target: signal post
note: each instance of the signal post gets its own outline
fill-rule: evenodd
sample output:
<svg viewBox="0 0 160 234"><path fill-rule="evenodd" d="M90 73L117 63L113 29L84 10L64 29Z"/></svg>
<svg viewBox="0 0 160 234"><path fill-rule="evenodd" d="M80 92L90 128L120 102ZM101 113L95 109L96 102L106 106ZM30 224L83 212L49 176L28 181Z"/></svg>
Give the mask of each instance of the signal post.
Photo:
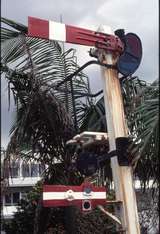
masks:
<svg viewBox="0 0 160 234"><path fill-rule="evenodd" d="M106 68L102 67L101 70L103 85L104 98L105 106L107 129L109 140L110 151L116 150L116 144L115 139L119 137L127 137L128 135L127 127L125 119L123 103L120 84L118 76L118 71L114 69ZM116 200L122 200L122 206L117 213L121 220L123 229L124 231L125 229L127 234L140 234L140 230L138 218L138 213L136 200L135 193L133 185L132 168L131 166L119 166L117 156L111 158L111 165L114 183L115 192ZM110 64L114 65L118 59L118 57L115 53L106 52L105 59L102 63ZM112 34L110 27L101 26L99 30L104 33Z"/></svg>
<svg viewBox="0 0 160 234"><path fill-rule="evenodd" d="M125 119L123 103L120 84L118 76L118 72L127 76L133 74L138 67L140 63L142 55L142 48L140 40L135 34L131 33L124 35L126 40L125 42L123 37L117 37L112 33L110 28L105 26L101 27L98 32L59 23L52 21L50 21L29 17L28 34L29 36L41 38L49 40L55 40L70 43L84 45L98 48L91 56L101 58L100 64L98 60L97 64L102 65L101 70L103 85L104 96L106 117L109 141L110 152L116 152L118 138L126 138L127 140L128 134L127 127ZM117 214L121 220L122 228L126 234L140 234L140 229L138 219L138 214L135 193L133 185L132 168L129 164L125 165L119 163L119 155L114 154L111 158L111 165L115 190L116 200L122 202L122 205L119 211L117 209ZM73 78L76 72L72 76L66 78L63 82ZM79 73L82 69L78 69Z"/></svg>

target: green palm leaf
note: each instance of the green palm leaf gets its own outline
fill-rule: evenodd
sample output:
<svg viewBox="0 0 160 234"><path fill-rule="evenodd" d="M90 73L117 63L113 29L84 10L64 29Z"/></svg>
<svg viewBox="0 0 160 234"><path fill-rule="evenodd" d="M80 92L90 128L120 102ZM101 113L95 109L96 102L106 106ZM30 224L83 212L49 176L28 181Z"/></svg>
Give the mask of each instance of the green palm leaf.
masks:
<svg viewBox="0 0 160 234"><path fill-rule="evenodd" d="M3 41L2 45L1 62L1 70L6 72L6 78L15 84L17 78L19 85L28 85L32 82L36 86L40 85L52 89L54 89L56 97L64 103L71 116L73 116L73 103L75 107L74 113L76 110L76 108L82 103L78 100L83 96L76 93L83 93L88 92L88 79L86 75L81 72L73 79L71 88L71 82L67 82L65 85L61 86L61 91L55 89L56 85L63 80L77 69L79 68L76 62L75 50L71 49L63 53L60 45L56 42L27 37L23 32L27 29L21 25L14 22L6 19L2 19L2 22L10 26L17 30L20 30L18 35L13 33L16 32L11 30L8 31L4 28L2 28L2 33L1 37ZM15 67L13 74L11 67ZM6 37L6 33L10 33L8 37ZM72 89L76 92L74 94L71 89ZM25 89L26 87L21 88Z"/></svg>
<svg viewBox="0 0 160 234"><path fill-rule="evenodd" d="M159 136L158 132L159 126L159 88L157 80L153 84L149 84L141 80L137 77L129 77L121 82L122 93L125 111L127 122L129 129L129 136L133 139L133 143L129 148L131 155L132 165L135 169L135 173L144 183L154 178L157 183L158 180L158 170L159 164L158 160L159 156L158 148L159 144ZM95 105L91 105L90 107L86 107L85 115L83 119L82 130L102 131L106 131L106 119L105 115L104 102L103 98L102 98L96 102Z"/></svg>

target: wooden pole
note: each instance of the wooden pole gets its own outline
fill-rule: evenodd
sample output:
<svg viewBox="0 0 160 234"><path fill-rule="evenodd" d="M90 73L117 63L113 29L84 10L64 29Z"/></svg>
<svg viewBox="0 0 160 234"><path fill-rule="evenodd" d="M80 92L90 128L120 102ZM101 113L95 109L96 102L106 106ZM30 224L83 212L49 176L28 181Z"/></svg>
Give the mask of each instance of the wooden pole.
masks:
<svg viewBox="0 0 160 234"><path fill-rule="evenodd" d="M110 69L102 67L101 69L102 73L103 89L104 93L105 111L106 113L107 129L109 140L110 151L116 150L116 146L115 139L118 137L128 137L128 131L125 119L123 103L120 84L118 77L118 70ZM127 234L140 234L140 229L139 225L136 198L133 183L132 169L131 166L119 166L117 156L111 158L111 165L114 183L115 192L116 200L121 200L123 205L119 212L122 224L122 228L125 229ZM104 62L108 64L115 64L118 57L108 52L105 54L105 58ZM105 26L101 26L98 31L106 33L112 34L111 28Z"/></svg>

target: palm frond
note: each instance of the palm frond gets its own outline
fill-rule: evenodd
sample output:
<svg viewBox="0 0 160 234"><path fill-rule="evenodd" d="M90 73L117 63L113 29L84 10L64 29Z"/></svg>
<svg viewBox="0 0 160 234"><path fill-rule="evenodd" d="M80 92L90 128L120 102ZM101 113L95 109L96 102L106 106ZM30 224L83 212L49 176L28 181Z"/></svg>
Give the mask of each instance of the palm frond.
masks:
<svg viewBox="0 0 160 234"><path fill-rule="evenodd" d="M3 23L21 32L26 33L28 32L26 31L28 31L26 26L22 24L16 22L12 20L2 17L1 18L1 23Z"/></svg>
<svg viewBox="0 0 160 234"><path fill-rule="evenodd" d="M147 82L141 80L137 77L127 77L121 84L125 113L129 130L129 135L133 140L133 144L129 148L130 153L131 157L132 165L135 169L135 173L140 179L144 184L151 179L154 178L157 183L158 177L158 169L159 165L158 161L159 155L158 149L159 141L159 136L158 132L159 126L159 87L157 81L152 84L148 84ZM106 131L106 118L105 116L104 101L102 97L96 104L86 108L85 114L82 125L82 130L102 131Z"/></svg>
<svg viewBox="0 0 160 234"><path fill-rule="evenodd" d="M63 53L60 46L57 42L44 40L33 38L28 37L21 32L21 25L6 19L2 19L3 23L5 23L20 31L16 38L13 30L6 31L5 27L2 30L2 41L3 39L2 47L1 62L1 66L5 72L14 65L15 69L12 77L9 70L6 74L6 78L12 80L16 83L16 79L19 79L19 76L24 77L23 83L26 83L24 79L29 80L28 77L30 77L30 83L34 81L35 85L40 85L45 87L49 87L55 90L56 97L64 103L72 118L75 113L76 109L81 103L79 100L82 96L77 94L76 91L80 93L84 93L88 92L89 87L88 83L88 79L86 75L81 72L72 80L72 85L70 81L61 87L63 91L56 90L55 86L64 79L75 71L78 67L75 54L75 50L71 49ZM8 32L8 38L6 35ZM74 90L76 92L71 92ZM79 122L79 117L77 121Z"/></svg>

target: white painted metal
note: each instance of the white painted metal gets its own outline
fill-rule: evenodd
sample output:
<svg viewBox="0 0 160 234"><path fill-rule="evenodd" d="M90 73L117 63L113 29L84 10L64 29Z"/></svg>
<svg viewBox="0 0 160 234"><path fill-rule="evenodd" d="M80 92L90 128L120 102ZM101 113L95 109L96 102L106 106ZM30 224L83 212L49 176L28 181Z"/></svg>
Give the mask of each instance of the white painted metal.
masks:
<svg viewBox="0 0 160 234"><path fill-rule="evenodd" d="M82 145L82 147L86 147L92 144L101 144L103 142L104 145L104 140L108 141L108 134L104 132L95 132L85 131L80 134L78 134L71 139L72 140L67 141L67 144L76 144L81 143Z"/></svg>
<svg viewBox="0 0 160 234"><path fill-rule="evenodd" d="M99 139L97 138L102 138L103 137L107 139L108 137L107 133L103 132L95 132L85 131L80 134L76 134L78 135L74 136L73 140L74 138L74 140L79 139L77 140L85 138L86 136L86 138L90 138L93 137Z"/></svg>
<svg viewBox="0 0 160 234"><path fill-rule="evenodd" d="M116 216L109 212L105 210L103 206L99 205L98 204L98 208L104 213L108 216L110 217L108 218L110 218L114 221L120 225L121 225L121 222Z"/></svg>
<svg viewBox="0 0 160 234"><path fill-rule="evenodd" d="M66 42L66 28L65 24L61 23L58 23L53 21L49 21L49 39L51 40L55 40L59 41Z"/></svg>
<svg viewBox="0 0 160 234"><path fill-rule="evenodd" d="M103 136L107 138L107 133L105 132L93 132L89 131L85 131L81 133L80 135L81 137L85 136L83 137L87 136L85 137L90 136Z"/></svg>
<svg viewBox="0 0 160 234"><path fill-rule="evenodd" d="M88 195L83 193L84 192L76 192L72 191L72 193L67 194L68 190L67 192L43 192L43 200L55 200L53 199L62 200L66 199L70 196L67 195L72 195L73 199L72 200L74 199L79 200L83 200L87 198L88 199L106 199L106 192L90 192L92 193Z"/></svg>

